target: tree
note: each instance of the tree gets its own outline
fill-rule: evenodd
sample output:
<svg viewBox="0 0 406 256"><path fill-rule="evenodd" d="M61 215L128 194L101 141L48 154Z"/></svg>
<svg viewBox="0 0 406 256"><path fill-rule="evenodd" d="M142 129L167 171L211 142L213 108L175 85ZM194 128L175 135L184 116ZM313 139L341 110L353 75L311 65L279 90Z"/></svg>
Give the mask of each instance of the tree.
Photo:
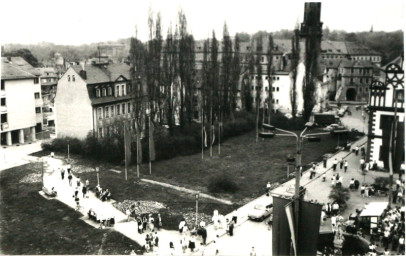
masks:
<svg viewBox="0 0 406 256"><path fill-rule="evenodd" d="M234 116L234 112L236 108L237 104L237 96L238 86L240 79L241 66L240 53L240 43L239 36L236 34L234 41L234 51L232 60L232 64L231 81L230 102L230 111L231 117L233 120ZM244 88L241 88L241 95L243 91L242 89Z"/></svg>
<svg viewBox="0 0 406 256"><path fill-rule="evenodd" d="M292 85L290 94L291 108L292 106L291 112L292 118L296 118L297 110L297 72L299 61L299 54L300 50L299 39L299 31L297 28L294 35L291 40L292 40L292 56L291 67L292 81Z"/></svg>
<svg viewBox="0 0 406 256"><path fill-rule="evenodd" d="M267 60L267 67L268 87L268 124L270 124L271 112L273 110L272 99L273 101L272 88L272 80L271 78L274 72L273 61L273 47L274 47L272 34L269 34L268 41Z"/></svg>
<svg viewBox="0 0 406 256"><path fill-rule="evenodd" d="M258 127L259 123L259 116L261 99L262 85L263 87L262 78L262 66L261 62L263 47L263 40L262 35L256 37L256 57L255 61L256 67L256 79L257 77L256 86L256 97L255 101L256 105L256 131L257 129L256 136L256 141L258 141L259 129Z"/></svg>
<svg viewBox="0 0 406 256"><path fill-rule="evenodd" d="M30 50L23 48L25 49L20 49L9 52L6 52L2 53L2 56L7 57L21 57L34 67L38 67L40 64L37 59L31 52Z"/></svg>
<svg viewBox="0 0 406 256"><path fill-rule="evenodd" d="M215 113L219 113L219 76L218 53L218 42L216 38L214 29L212 33L212 38L210 50L210 59L209 74L210 80L209 78L210 92L210 123L211 127L210 134L210 154L212 157L212 142L214 139L214 131Z"/></svg>
<svg viewBox="0 0 406 256"><path fill-rule="evenodd" d="M232 42L228 30L227 25L228 24L224 23L223 32L223 40L221 66L221 73L220 96L220 112L219 114L221 119L222 113L228 114L226 115L231 115L232 108L231 108L230 104L232 88L232 65L233 57L232 46Z"/></svg>
<svg viewBox="0 0 406 256"><path fill-rule="evenodd" d="M331 199L339 204L339 205L344 206L345 206L350 197L349 189L347 188L339 187L335 187L330 191L329 198Z"/></svg>

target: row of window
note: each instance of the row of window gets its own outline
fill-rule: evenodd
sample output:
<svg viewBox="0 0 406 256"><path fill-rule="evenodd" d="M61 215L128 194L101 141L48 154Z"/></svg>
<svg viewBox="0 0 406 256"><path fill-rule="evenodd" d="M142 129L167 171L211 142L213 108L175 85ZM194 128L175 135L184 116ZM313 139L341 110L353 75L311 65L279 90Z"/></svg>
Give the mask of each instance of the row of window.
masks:
<svg viewBox="0 0 406 256"><path fill-rule="evenodd" d="M75 75L70 76L72 75L68 75L68 82L72 81L70 80L72 79L73 82L75 82ZM72 78L71 78L71 77L72 77Z"/></svg>
<svg viewBox="0 0 406 256"><path fill-rule="evenodd" d="M277 77L273 76L272 75L272 80L275 81L275 80L279 80L279 77L275 76ZM252 76L251 79L255 79L253 78L258 79L261 77L257 76ZM268 80L269 78L269 76L265 76L265 79Z"/></svg>
<svg viewBox="0 0 406 256"><path fill-rule="evenodd" d="M363 56L362 56L358 56L354 57L351 57L352 60L365 60L376 61L380 61L380 57Z"/></svg>
<svg viewBox="0 0 406 256"><path fill-rule="evenodd" d="M118 116L122 114L131 113L132 109L131 107L131 103L121 103L123 104L118 104L109 106L101 107L97 108L97 116L99 120L100 120L113 117L116 116Z"/></svg>
<svg viewBox="0 0 406 256"><path fill-rule="evenodd" d="M120 85L115 85L115 96L117 97L122 96L126 96L127 94L130 90L130 85L126 86L126 84L122 84ZM96 97L101 97L112 96L113 91L112 87L108 86L110 87L98 88L96 88Z"/></svg>
<svg viewBox="0 0 406 256"><path fill-rule="evenodd" d="M369 69L367 68L359 68L358 71L359 74L363 74L361 73L365 74L369 74ZM354 68L351 68L351 74L355 73L354 72Z"/></svg>
<svg viewBox="0 0 406 256"><path fill-rule="evenodd" d="M272 92L279 92L279 87L272 87ZM263 87L265 88L265 91L268 91L268 86ZM259 86L257 86L256 85L255 90L258 90L259 88ZM254 90L254 86L252 86L251 89Z"/></svg>
<svg viewBox="0 0 406 256"><path fill-rule="evenodd" d="M362 79L364 78L360 78L359 81L360 83L364 83L364 81L367 85L368 84L370 80L368 78ZM357 80L353 78L350 78L350 82L352 83Z"/></svg>
<svg viewBox="0 0 406 256"><path fill-rule="evenodd" d="M274 103L279 104L279 100L277 99L272 99L272 103L274 104L276 104ZM255 97L253 100L254 104L255 102Z"/></svg>

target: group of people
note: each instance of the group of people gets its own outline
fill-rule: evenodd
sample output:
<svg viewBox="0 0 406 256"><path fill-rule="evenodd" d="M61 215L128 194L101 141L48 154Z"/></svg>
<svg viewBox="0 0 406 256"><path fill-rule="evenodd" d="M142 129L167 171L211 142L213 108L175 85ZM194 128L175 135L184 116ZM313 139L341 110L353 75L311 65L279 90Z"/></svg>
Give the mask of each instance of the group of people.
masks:
<svg viewBox="0 0 406 256"><path fill-rule="evenodd" d="M405 251L405 232L404 228L405 224L405 220L404 211L401 211L400 206L392 209L386 209L382 216L381 215L381 220L377 227L372 229L371 234L371 244L370 249L372 253L376 252L376 244L380 244L385 250L385 252L393 251L399 253L399 255L403 255Z"/></svg>
<svg viewBox="0 0 406 256"><path fill-rule="evenodd" d="M156 218L154 218L152 213L136 215L133 207L126 210L127 217L127 221L129 221L131 215L133 215L136 220L137 223L138 233L141 234L148 231L147 230L148 228L150 232L154 232L156 227L157 231L158 229L159 231L162 226L162 219L160 213L157 214Z"/></svg>
<svg viewBox="0 0 406 256"><path fill-rule="evenodd" d="M143 247L144 251L147 252L152 252L156 251L159 247L159 238L157 232L151 232L150 234L146 234L145 239L145 243Z"/></svg>
<svg viewBox="0 0 406 256"><path fill-rule="evenodd" d="M339 169L344 169L344 172L347 172L348 168L348 162L345 158L345 161L342 157L339 162L337 159L336 157L333 162L333 166L332 167L333 171L336 171L338 166L341 168Z"/></svg>
<svg viewBox="0 0 406 256"><path fill-rule="evenodd" d="M111 197L111 193L108 188L104 190L100 187L99 183L96 187L96 196L103 201L106 201L110 199Z"/></svg>

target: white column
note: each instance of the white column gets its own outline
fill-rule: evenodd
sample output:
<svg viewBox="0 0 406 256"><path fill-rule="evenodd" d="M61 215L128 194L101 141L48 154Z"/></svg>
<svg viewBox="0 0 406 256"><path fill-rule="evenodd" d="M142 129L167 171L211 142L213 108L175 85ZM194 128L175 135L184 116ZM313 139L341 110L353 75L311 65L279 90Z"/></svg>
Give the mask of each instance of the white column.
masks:
<svg viewBox="0 0 406 256"><path fill-rule="evenodd" d="M11 133L9 130L6 134L6 142L8 146L11 146L12 144L12 138Z"/></svg>
<svg viewBox="0 0 406 256"><path fill-rule="evenodd" d="M35 127L31 127L30 130L31 128L31 139L34 143L36 140L36 134Z"/></svg>
<svg viewBox="0 0 406 256"><path fill-rule="evenodd" d="M19 131L19 143L22 144L24 143L24 131L25 130L21 129Z"/></svg>

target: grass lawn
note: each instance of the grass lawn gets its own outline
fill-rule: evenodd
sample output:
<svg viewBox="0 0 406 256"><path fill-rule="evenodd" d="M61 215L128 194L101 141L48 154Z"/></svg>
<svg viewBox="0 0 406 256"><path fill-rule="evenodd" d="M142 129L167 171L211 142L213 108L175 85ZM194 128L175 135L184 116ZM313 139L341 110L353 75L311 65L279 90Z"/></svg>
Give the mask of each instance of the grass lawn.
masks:
<svg viewBox="0 0 406 256"><path fill-rule="evenodd" d="M57 200L45 200L38 192L41 188L41 183L19 183L20 179L31 173L35 172L40 173L39 165L33 164L28 164L23 166L1 171L0 176L1 201L0 214L1 254L51 254L55 255L62 254L126 254L130 248L138 249L139 247L135 242L117 232L106 230L95 229L79 219L82 215Z"/></svg>

